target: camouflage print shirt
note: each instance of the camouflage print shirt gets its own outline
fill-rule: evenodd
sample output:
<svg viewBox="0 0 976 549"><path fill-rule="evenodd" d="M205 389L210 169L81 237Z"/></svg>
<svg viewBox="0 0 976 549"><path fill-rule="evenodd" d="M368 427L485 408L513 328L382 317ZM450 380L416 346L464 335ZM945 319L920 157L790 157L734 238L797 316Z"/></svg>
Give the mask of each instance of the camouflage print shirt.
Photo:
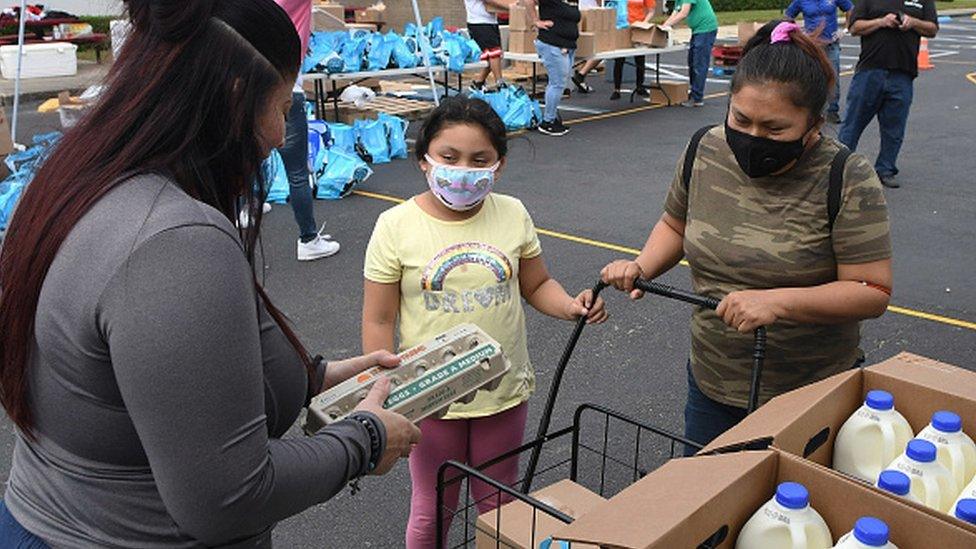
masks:
<svg viewBox="0 0 976 549"><path fill-rule="evenodd" d="M726 142L724 128L718 126L705 135L700 144L688 192L682 182L683 157L680 161L665 204L666 213L685 222L684 253L691 266L694 289L699 293L718 298L737 290L816 286L837 280L837 264L859 264L891 258L887 208L880 183L871 165L861 155L851 154L845 168L841 205L832 232L828 229L827 189L831 162L841 145L826 135L784 175L751 179L742 172ZM761 386L761 401L848 369L861 356L859 322L825 325L805 325L781 320L769 327L766 358ZM705 395L724 404L745 407L748 399L753 335L740 333L726 326L712 310L697 310L693 315L691 362L693 375Z"/></svg>

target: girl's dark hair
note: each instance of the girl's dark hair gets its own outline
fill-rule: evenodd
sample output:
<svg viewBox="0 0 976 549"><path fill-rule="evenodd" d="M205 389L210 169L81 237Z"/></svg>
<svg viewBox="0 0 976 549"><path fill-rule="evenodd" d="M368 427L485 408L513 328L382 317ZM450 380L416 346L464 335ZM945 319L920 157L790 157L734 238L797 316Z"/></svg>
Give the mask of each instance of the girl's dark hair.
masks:
<svg viewBox="0 0 976 549"><path fill-rule="evenodd" d="M463 96L454 96L443 100L440 105L429 114L420 130L415 146L417 160L423 160L428 151L431 142L441 130L448 126L458 124L470 124L482 127L488 135L493 146L500 158L506 156L508 149L506 128L504 122L486 102L480 99Z"/></svg>
<svg viewBox="0 0 976 549"><path fill-rule="evenodd" d="M34 321L41 287L60 246L77 223L95 203L131 175L156 172L171 179L189 195L219 210L229 219L236 219L240 205L245 204L255 225L242 233L247 258L253 264L263 201L259 170L263 152L256 129L258 117L270 107L271 94L278 86L296 80L302 54L299 37L288 15L272 0L126 0L133 29L107 77L104 92L92 111L64 136L23 193L0 255L0 401L19 430L33 438L26 377L34 333ZM295 335L255 280L259 295L309 369L311 361Z"/></svg>
<svg viewBox="0 0 976 549"><path fill-rule="evenodd" d="M745 45L742 57L733 76L731 89L734 94L747 84L762 85L774 82L784 84L789 91L791 101L794 105L809 110L811 119L818 119L832 92L837 76L819 41L798 28L789 32L790 42L770 43L772 32L781 21L773 21L763 26Z"/></svg>

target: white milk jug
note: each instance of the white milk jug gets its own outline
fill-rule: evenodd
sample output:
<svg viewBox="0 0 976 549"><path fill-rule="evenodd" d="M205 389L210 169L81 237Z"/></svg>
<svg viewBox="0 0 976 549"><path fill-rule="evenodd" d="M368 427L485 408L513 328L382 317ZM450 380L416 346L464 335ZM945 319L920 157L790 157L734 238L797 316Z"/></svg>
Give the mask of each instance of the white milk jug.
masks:
<svg viewBox="0 0 976 549"><path fill-rule="evenodd" d="M966 485L958 496L954 505L949 511L948 514L955 516L954 511L959 502L964 499L976 499L976 478L975 478L967 485Z"/></svg>
<svg viewBox="0 0 976 549"><path fill-rule="evenodd" d="M976 524L976 499L968 498L962 498L956 502L951 512L952 516L971 524Z"/></svg>
<svg viewBox="0 0 976 549"><path fill-rule="evenodd" d="M938 411L933 414L931 423L919 433L918 438L924 439L936 445L938 452L938 461L952 473L958 487L962 487L969 483L976 473L976 445L971 438L962 431L962 422L960 416L952 412L946 411Z"/></svg>
<svg viewBox="0 0 976 549"><path fill-rule="evenodd" d="M904 453L895 460L888 468L903 471L911 480L911 493L924 505L942 512L948 512L956 498L959 492L951 473L937 461L937 449L932 443L921 439L913 439L908 444Z"/></svg>
<svg viewBox="0 0 976 549"><path fill-rule="evenodd" d="M809 506L809 493L803 485L792 482L785 482L778 486L774 497L755 513L743 527L736 542L736 549L829 549L832 545L832 536L827 525L819 513Z"/></svg>
<svg viewBox="0 0 976 549"><path fill-rule="evenodd" d="M877 548L892 549L897 549L897 546L889 541L889 528L886 523L879 519L872 517L862 517L856 521L855 526L853 531L841 537L834 549L873 549Z"/></svg>
<svg viewBox="0 0 976 549"><path fill-rule="evenodd" d="M904 451L906 445L913 437L912 428L903 416L894 409L894 397L886 391L874 390L867 393L864 405L855 412L843 425L837 435L834 446L833 469L870 483L874 483L883 469Z"/></svg>
<svg viewBox="0 0 976 549"><path fill-rule="evenodd" d="M899 470L888 470L882 471L875 486L881 489L908 500L920 503L911 492L911 479Z"/></svg>

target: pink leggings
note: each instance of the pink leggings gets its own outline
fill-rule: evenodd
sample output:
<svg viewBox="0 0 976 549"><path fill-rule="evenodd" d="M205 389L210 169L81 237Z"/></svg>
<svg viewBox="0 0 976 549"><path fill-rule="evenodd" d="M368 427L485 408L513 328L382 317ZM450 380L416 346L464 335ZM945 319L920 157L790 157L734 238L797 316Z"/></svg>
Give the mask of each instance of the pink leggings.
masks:
<svg viewBox="0 0 976 549"><path fill-rule="evenodd" d="M527 404L523 403L515 407L494 415L480 418L451 420L429 419L421 422L422 440L409 457L412 486L411 506L406 535L406 549L433 549L436 545L436 493L438 469L447 459L473 465L479 465L522 444L527 413ZM493 509L498 503L497 490L481 482L472 482L470 488L480 514ZM488 476L508 485L514 484L518 474L518 458L513 458L495 465L485 471ZM445 492L444 533L449 530L451 517L458 504L460 483L455 483ZM458 473L449 469L448 475ZM502 504L509 499L502 497Z"/></svg>

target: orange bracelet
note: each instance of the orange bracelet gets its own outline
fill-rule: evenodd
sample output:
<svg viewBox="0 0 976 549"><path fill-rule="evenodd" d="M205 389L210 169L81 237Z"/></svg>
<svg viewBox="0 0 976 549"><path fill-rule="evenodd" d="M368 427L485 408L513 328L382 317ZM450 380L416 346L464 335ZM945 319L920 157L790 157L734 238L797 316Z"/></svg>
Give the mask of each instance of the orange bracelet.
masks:
<svg viewBox="0 0 976 549"><path fill-rule="evenodd" d="M885 287L885 286L866 281L863 280L859 283L867 287L875 289L884 293L890 297L892 292L891 288Z"/></svg>

